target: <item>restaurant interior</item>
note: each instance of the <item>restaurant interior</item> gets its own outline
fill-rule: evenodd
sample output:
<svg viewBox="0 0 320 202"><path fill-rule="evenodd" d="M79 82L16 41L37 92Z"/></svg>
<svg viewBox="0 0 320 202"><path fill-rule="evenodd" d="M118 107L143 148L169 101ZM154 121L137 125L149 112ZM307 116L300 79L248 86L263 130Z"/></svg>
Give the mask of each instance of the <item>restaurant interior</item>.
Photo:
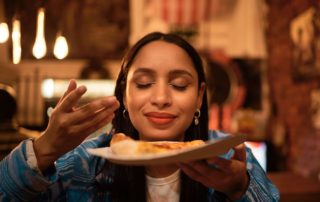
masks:
<svg viewBox="0 0 320 202"><path fill-rule="evenodd" d="M97 97L112 95L122 58L129 46L147 33L154 31L179 34L191 43L200 52L206 67L209 110L209 129L221 130L236 134L247 134L246 145L251 148L259 162L270 178L280 190L281 201L320 201L320 1L316 0L128 0L99 1L89 0L0 0L0 91L9 94L16 104L15 114L9 121L20 135L20 139L39 136L46 127L52 110L66 89L70 79L76 79L80 85L87 85L88 91L82 101L86 102ZM8 125L0 115L0 159L18 142L9 142L8 134L13 135L12 131L6 132ZM11 99L5 99L5 93L0 93L0 114L9 112ZM111 128L107 125L92 135L107 131Z"/></svg>

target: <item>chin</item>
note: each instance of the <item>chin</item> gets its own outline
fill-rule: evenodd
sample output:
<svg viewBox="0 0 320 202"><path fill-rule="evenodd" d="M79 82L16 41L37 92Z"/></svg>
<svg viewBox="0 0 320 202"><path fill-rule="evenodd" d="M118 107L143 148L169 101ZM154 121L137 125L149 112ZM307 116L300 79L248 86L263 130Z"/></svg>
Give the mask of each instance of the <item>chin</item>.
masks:
<svg viewBox="0 0 320 202"><path fill-rule="evenodd" d="M179 136L175 134L177 133L171 133L163 131L150 131L148 134L144 135L145 134L140 135L140 139L142 140L151 141L182 141L184 139L181 135Z"/></svg>

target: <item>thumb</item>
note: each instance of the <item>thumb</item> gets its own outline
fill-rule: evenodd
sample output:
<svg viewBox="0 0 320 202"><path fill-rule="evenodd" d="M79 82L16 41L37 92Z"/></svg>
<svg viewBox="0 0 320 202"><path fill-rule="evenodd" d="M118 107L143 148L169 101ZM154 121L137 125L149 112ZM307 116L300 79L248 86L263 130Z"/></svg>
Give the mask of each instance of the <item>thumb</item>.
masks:
<svg viewBox="0 0 320 202"><path fill-rule="evenodd" d="M234 150L234 154L232 158L236 160L242 161L242 162L246 161L246 151L245 146L244 144L240 144L233 148Z"/></svg>

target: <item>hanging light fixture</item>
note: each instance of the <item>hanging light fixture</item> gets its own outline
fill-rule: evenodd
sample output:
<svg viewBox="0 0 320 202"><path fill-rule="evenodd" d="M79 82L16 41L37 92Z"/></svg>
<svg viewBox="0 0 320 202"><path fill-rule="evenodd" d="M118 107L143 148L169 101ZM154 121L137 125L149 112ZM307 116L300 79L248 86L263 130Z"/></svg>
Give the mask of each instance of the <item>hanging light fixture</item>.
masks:
<svg viewBox="0 0 320 202"><path fill-rule="evenodd" d="M0 24L0 43L4 43L8 40L9 36L9 31L7 23L3 22L1 23Z"/></svg>
<svg viewBox="0 0 320 202"><path fill-rule="evenodd" d="M20 21L16 18L13 19L12 30L12 43L13 47L12 50L13 62L14 64L18 64L21 60L21 30Z"/></svg>
<svg viewBox="0 0 320 202"><path fill-rule="evenodd" d="M39 8L38 13L37 20L37 24L36 37L34 45L32 50L34 57L36 57L38 59L43 58L46 54L47 49L45 39L44 33L45 15L45 9L43 8Z"/></svg>
<svg viewBox="0 0 320 202"><path fill-rule="evenodd" d="M61 59L60 60L65 58L68 54L69 50L68 48L68 44L66 39L62 34L62 32L58 32L54 47L54 52L53 50L54 55L57 59Z"/></svg>
<svg viewBox="0 0 320 202"><path fill-rule="evenodd" d="M9 32L8 25L5 21L4 19L5 19L4 15L1 14L4 14L4 10L3 5L4 5L4 1L0 0L0 43L4 43L8 40L9 36Z"/></svg>
<svg viewBox="0 0 320 202"><path fill-rule="evenodd" d="M69 49L66 37L64 35L64 30L65 28L64 23L66 13L69 6L69 3L66 2L62 8L60 17L61 18L57 19L58 25L58 30L55 41L53 53L56 58L60 60L64 59L69 53Z"/></svg>

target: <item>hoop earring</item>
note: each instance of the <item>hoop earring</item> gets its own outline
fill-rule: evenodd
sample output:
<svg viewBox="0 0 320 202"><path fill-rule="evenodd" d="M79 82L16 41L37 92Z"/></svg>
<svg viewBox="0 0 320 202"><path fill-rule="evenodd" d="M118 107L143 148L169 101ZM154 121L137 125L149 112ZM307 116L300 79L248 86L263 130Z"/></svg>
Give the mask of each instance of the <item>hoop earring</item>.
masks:
<svg viewBox="0 0 320 202"><path fill-rule="evenodd" d="M197 125L199 124L199 119L201 115L201 113L200 109L197 109L196 113L195 111L194 120L194 124Z"/></svg>
<svg viewBox="0 0 320 202"><path fill-rule="evenodd" d="M127 111L125 108L122 113L124 118L127 119L126 113Z"/></svg>

